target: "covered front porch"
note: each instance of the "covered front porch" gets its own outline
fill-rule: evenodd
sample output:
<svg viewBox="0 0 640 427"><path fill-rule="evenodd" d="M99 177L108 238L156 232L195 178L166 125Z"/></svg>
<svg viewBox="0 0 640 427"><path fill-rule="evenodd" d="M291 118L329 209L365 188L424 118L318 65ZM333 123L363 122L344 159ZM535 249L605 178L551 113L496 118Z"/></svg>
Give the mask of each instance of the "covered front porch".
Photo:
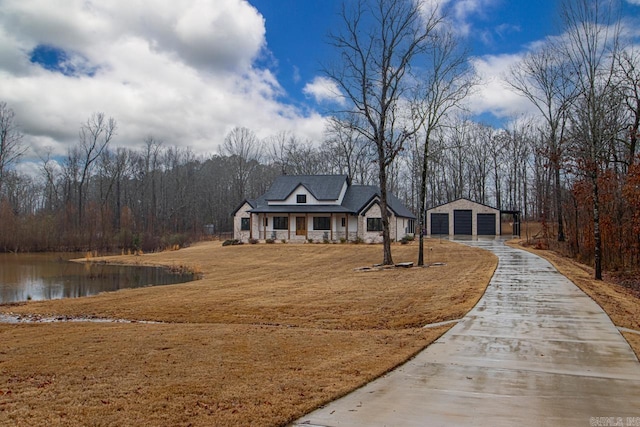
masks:
<svg viewBox="0 0 640 427"><path fill-rule="evenodd" d="M260 240L267 240L297 242L316 241L352 241L358 238L358 216L347 213L318 213L300 212L298 213L250 213L257 217L257 221L250 221L257 225L257 229L251 232L252 238Z"/></svg>

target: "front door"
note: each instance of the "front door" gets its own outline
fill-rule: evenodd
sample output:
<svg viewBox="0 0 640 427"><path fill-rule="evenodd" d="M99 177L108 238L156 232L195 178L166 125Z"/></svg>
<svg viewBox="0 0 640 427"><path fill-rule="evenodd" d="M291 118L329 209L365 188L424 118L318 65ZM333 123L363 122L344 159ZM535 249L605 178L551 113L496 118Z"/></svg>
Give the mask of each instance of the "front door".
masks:
<svg viewBox="0 0 640 427"><path fill-rule="evenodd" d="M296 235L299 236L306 236L306 217L296 217Z"/></svg>

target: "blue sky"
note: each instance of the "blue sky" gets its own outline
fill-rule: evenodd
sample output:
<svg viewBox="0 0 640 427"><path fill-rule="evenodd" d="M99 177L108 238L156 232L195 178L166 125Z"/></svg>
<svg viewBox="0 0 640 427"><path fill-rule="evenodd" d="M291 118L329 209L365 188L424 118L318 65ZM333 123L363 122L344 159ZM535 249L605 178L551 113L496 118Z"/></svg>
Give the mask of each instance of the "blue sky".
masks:
<svg viewBox="0 0 640 427"><path fill-rule="evenodd" d="M338 15L341 5L340 1L324 0L250 0L251 4L256 7L265 19L267 48L276 62L269 64L274 67L276 75L283 86L294 101L304 102L304 99L299 99L305 84L321 73L322 63L331 57L331 49L326 42L329 31L341 23Z"/></svg>
<svg viewBox="0 0 640 427"><path fill-rule="evenodd" d="M187 147L200 156L216 153L226 134L235 126L248 127L263 139L285 131L317 143L322 140L326 114L331 108L323 92L321 68L334 54L327 42L328 31L339 28L341 0L111 0L107 2L92 0L0 0L0 99L13 108L30 150L26 158L35 165L46 152L62 157L77 142L79 126L95 111L116 118L119 132L112 145L138 148L149 135L169 146ZM499 78L527 52L532 44L558 32L557 1L457 0L428 0L448 7L456 29L471 49L473 68L485 79L477 94L469 100L469 107L475 117L497 126L532 108L525 100L509 91ZM639 30L640 0L623 0L625 18L634 20L630 27Z"/></svg>
<svg viewBox="0 0 640 427"><path fill-rule="evenodd" d="M280 83L286 91L285 101L309 106L313 98L304 92L305 85L321 73L321 65L331 58L333 53L327 43L327 34L341 25L342 21L338 15L343 3L339 0L249 0L265 18L267 47L271 56L271 65ZM560 2L555 0L512 1L506 0L469 0L465 1L443 1L450 9L450 16L466 30L462 41L470 48L472 56L481 60L518 57L528 50L531 44L539 41L550 35L559 35L561 24L558 17ZM520 102L510 111L502 106L496 111L486 108L475 111L475 117L498 127L523 110ZM624 1L623 6L624 13L630 16L640 16L640 6ZM312 107L322 109L322 105Z"/></svg>
<svg viewBox="0 0 640 427"><path fill-rule="evenodd" d="M333 52L327 42L327 33L340 27L342 19L339 15L342 2L338 0L249 0L265 19L268 55L264 60L272 69L286 93L283 97L283 101L322 110L328 106L314 105L312 96L304 93L305 85L321 73L321 66L333 57ZM557 2L546 0L515 2L504 0L466 1L467 12L460 11L455 18L461 26L468 26L463 42L468 44L473 56L516 54L525 50L529 44L556 32L557 24L555 19ZM475 116L492 124L499 125L505 117L498 118L489 111L478 111ZM456 1L448 4L456 8ZM456 15L455 8L449 14Z"/></svg>
<svg viewBox="0 0 640 427"><path fill-rule="evenodd" d="M265 17L267 46L278 62L278 75L286 86L293 90L300 81L294 80L294 66L300 71L302 77L309 79L319 73L321 62L332 56L331 48L325 43L328 32L339 27L343 20L338 16L342 2L337 0L248 0ZM504 0L478 2L478 10L466 18L471 28L467 41L474 55L517 53L529 42L542 39L545 35L555 32L554 18L557 1L541 0L516 2Z"/></svg>

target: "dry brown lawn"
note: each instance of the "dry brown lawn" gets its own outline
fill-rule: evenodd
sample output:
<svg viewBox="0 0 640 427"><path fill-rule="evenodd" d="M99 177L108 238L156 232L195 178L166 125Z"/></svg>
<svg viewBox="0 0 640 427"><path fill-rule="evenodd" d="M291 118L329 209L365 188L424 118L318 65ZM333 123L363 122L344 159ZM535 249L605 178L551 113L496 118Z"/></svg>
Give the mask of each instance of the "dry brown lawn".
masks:
<svg viewBox="0 0 640 427"><path fill-rule="evenodd" d="M595 281L593 268L584 265L550 250L543 250L522 246L522 242L511 241L510 244L529 251L546 259L550 262L564 275L574 283L604 309L616 326L640 331L640 299L636 293L629 289L609 281ZM637 356L640 358L640 335L628 332L622 332Z"/></svg>
<svg viewBox="0 0 640 427"><path fill-rule="evenodd" d="M38 302L0 307L0 312L53 316L92 317L161 321L166 323L65 323L0 325L0 423L6 425L89 425L102 426L145 425L283 425L373 379L406 360L444 333L448 327L425 329L423 325L462 317L480 298L496 266L497 258L488 252L448 242L428 241L428 262L444 262L445 266L356 273L353 269L380 261L381 245L250 245L223 247L218 243L204 243L178 251L138 256L108 257L108 262L184 266L201 271L203 279L191 283L119 291L86 298ZM393 246L395 261L413 261L418 248L414 245Z"/></svg>

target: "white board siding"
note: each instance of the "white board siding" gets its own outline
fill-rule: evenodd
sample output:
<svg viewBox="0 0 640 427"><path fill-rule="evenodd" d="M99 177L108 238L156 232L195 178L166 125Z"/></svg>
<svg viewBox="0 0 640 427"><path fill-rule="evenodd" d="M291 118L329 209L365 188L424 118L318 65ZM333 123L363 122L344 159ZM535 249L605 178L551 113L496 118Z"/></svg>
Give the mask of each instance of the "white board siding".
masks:
<svg viewBox="0 0 640 427"><path fill-rule="evenodd" d="M380 205L376 203L370 206L368 210L364 212L364 215L359 216L358 227L358 235L366 243L379 243L383 242L382 231L371 232L367 231L367 218L382 218ZM389 223L389 228L391 241L396 241L405 236L405 229L408 224L408 220L403 218L397 218L393 213L388 217Z"/></svg>
<svg viewBox="0 0 640 427"><path fill-rule="evenodd" d="M233 232L233 238L244 242L248 242L251 237L251 232L256 233L257 228L258 224L255 218L254 219L255 215L251 215L248 211L252 209L251 205L249 203L245 202L242 206L236 213L234 217ZM242 218L250 218L250 230L241 230L241 226ZM252 238L256 238L255 234Z"/></svg>
<svg viewBox="0 0 640 427"><path fill-rule="evenodd" d="M398 240L402 239L402 238L407 235L412 236L415 234L409 231L409 224L411 220L407 218L403 218L395 217L397 226L396 227L397 231L396 235ZM414 223L414 228L415 226L415 221Z"/></svg>

